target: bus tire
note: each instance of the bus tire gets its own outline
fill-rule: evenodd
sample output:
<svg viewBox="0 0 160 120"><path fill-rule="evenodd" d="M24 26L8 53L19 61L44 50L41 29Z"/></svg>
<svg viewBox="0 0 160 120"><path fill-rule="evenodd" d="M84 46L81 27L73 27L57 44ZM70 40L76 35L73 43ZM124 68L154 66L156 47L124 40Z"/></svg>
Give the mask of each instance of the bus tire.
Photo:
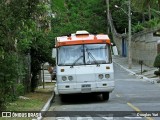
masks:
<svg viewBox="0 0 160 120"><path fill-rule="evenodd" d="M103 95L102 96L103 100L108 101L109 99L109 92L105 92L101 94Z"/></svg>

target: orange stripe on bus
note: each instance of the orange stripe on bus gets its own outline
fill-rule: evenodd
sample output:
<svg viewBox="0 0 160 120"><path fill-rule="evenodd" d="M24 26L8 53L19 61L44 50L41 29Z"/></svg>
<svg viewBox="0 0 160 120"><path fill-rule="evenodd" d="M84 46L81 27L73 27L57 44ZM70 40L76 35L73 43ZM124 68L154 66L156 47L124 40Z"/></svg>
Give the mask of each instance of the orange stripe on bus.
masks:
<svg viewBox="0 0 160 120"><path fill-rule="evenodd" d="M107 40L101 40L95 39L97 40L80 40L72 41L68 41L58 42L56 46L57 47L62 46L75 45L88 44L96 44L101 43L99 44L106 43L111 44L111 43L109 39Z"/></svg>

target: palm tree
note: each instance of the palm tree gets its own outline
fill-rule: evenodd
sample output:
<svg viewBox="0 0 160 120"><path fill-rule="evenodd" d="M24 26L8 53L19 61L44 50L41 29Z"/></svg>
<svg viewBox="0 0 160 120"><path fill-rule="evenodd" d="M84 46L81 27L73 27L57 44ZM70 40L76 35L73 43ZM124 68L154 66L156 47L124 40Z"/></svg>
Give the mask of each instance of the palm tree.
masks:
<svg viewBox="0 0 160 120"><path fill-rule="evenodd" d="M151 17L151 6L157 2L157 0L132 0L132 4L135 10L141 13L142 13L144 19L144 15L145 11L148 11L148 16L150 21ZM160 4L160 0L158 0L159 6Z"/></svg>

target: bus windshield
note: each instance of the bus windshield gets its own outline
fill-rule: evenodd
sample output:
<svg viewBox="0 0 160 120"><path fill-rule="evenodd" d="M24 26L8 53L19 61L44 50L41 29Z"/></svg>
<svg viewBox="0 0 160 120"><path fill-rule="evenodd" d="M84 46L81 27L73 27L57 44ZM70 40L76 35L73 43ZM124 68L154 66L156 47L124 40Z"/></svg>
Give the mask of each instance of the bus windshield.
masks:
<svg viewBox="0 0 160 120"><path fill-rule="evenodd" d="M109 45L107 44L84 44L86 45L81 45L67 46L63 46L58 48L58 65L62 66L69 65L73 66L76 65L83 65L100 64L105 64L109 63Z"/></svg>

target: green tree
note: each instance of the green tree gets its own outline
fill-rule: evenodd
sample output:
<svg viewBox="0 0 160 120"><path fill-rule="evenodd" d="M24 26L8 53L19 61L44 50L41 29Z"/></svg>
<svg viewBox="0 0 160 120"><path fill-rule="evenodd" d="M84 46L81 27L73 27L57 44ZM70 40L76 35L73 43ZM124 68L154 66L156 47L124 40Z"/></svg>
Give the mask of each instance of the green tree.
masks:
<svg viewBox="0 0 160 120"><path fill-rule="evenodd" d="M20 2L17 0L13 0L11 1L1 1L0 4L0 18L1 16L0 23L0 39L1 43L0 54L0 92L1 96L0 101L0 106L2 109L2 111L5 107L5 103L8 101L15 100L17 94L16 85L17 84L22 81L19 79L22 78L22 73L23 75L25 71L23 71L21 67L24 65L22 64L21 64L17 47L18 41L18 35L22 25L22 21L25 20L26 16L24 16L26 12L26 5L27 1ZM19 64L17 63L20 62Z"/></svg>
<svg viewBox="0 0 160 120"><path fill-rule="evenodd" d="M148 13L148 17L150 21L154 16L152 15L154 15L153 12L155 11L159 11L160 7L160 0L132 0L132 4L134 9L135 10L139 12L143 15L143 23L145 20L145 13Z"/></svg>
<svg viewBox="0 0 160 120"><path fill-rule="evenodd" d="M57 36L66 35L73 33L78 30L86 30L90 32L91 33L106 33L107 29L105 26L107 25L107 17L105 12L106 8L106 6L104 6L105 2L105 0L100 1L94 0L87 0L89 1L84 0L80 0L76 1L72 0L54 0L52 5L52 9L53 13L56 13L56 15L54 19L52 19L52 25L55 37Z"/></svg>
<svg viewBox="0 0 160 120"><path fill-rule="evenodd" d="M38 84L38 80L37 76L39 72L41 69L41 65L46 62L49 62L50 64L54 64L55 61L51 58L52 42L50 36L53 34L50 32L48 32L49 27L48 25L49 19L47 15L45 14L49 12L48 6L42 2L31 0L30 1L28 4L29 11L28 18L30 18L29 20L25 22L26 27L25 27L24 31L21 36L26 36L23 38L25 46L26 45L27 45L23 52L28 52L31 56L31 86L31 90L33 93ZM23 48L20 49L23 50ZM53 41L53 38L52 39Z"/></svg>
<svg viewBox="0 0 160 120"><path fill-rule="evenodd" d="M125 13L123 12L126 11L127 13L128 9L128 6L126 0L113 0L115 1L110 0L110 11L114 25L118 33L123 33L125 32L125 28L128 32L127 28L128 30L128 15ZM122 9L116 8L115 9L115 5L116 5L122 8L124 11L120 10ZM133 21L132 19L132 23L133 25ZM133 17L132 18L133 20Z"/></svg>
<svg viewBox="0 0 160 120"><path fill-rule="evenodd" d="M132 23L132 32L138 32L147 28L152 28L149 26L155 27L156 26L160 23L158 23L160 13L159 12L159 6L160 0L131 0L131 7L132 17L131 15ZM112 0L110 2L110 14L111 12L113 22L116 29L118 33L125 33L125 27L127 32L128 30L127 31L128 25L128 15L124 13L121 9L117 9L116 10L115 5L117 5L123 9L127 14L128 12L128 0L116 0L112 1ZM149 19L151 19L150 22L149 21L148 23ZM153 26L153 24L157 24L155 25Z"/></svg>
<svg viewBox="0 0 160 120"><path fill-rule="evenodd" d="M29 90L34 91L37 82L35 77L37 74L41 64L45 62L49 62L54 64L54 62L51 58L51 52L52 44L51 39L52 33L46 32L46 24L38 28L39 22L47 23L48 17L41 21L40 22L38 18L44 14L46 14L47 7L42 3L37 0L21 0L23 1L15 0L9 0L5 1L1 1L0 4L0 42L1 40L0 47L0 97L0 110L4 110L7 102L10 101L15 100L17 96L25 92L21 92L27 87L31 87ZM31 56L31 73L32 73L31 84L30 83L30 78L26 78L26 74L30 74L27 72L30 65L29 61L25 61L29 53ZM22 91L17 91L21 89Z"/></svg>
<svg viewBox="0 0 160 120"><path fill-rule="evenodd" d="M148 11L149 21L151 18L151 3L153 3L153 0L132 0L132 3L135 9L143 14L143 18L144 16L144 14L146 10Z"/></svg>

